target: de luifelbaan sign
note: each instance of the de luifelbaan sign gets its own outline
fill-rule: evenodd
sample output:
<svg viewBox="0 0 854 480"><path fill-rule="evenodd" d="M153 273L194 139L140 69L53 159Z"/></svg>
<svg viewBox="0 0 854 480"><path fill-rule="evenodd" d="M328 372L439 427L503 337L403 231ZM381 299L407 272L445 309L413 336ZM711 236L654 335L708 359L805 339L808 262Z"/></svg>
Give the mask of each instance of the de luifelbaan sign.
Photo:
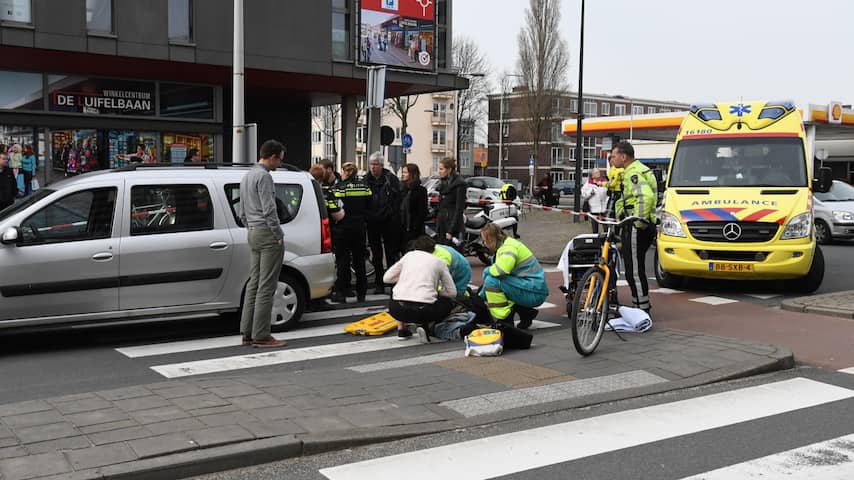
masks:
<svg viewBox="0 0 854 480"><path fill-rule="evenodd" d="M122 81L101 79L85 79L69 85L58 86L50 91L50 111L69 112L98 115L125 115L148 116L156 114L155 94L154 83Z"/></svg>

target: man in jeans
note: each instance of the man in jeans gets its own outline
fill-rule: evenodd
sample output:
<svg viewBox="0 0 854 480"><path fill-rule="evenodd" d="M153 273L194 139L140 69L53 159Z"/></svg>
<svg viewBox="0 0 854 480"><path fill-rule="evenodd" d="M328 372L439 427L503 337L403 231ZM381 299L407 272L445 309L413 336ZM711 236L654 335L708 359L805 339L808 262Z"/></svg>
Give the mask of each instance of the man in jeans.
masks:
<svg viewBox="0 0 854 480"><path fill-rule="evenodd" d="M281 164L286 154L285 147L276 140L268 140L261 145L260 152L261 160L242 178L240 186L240 197L242 208L241 218L248 231L248 240L250 251L250 277L246 287L240 327L242 335L242 344L257 347L279 347L285 345L284 341L275 339L271 334L271 320L273 299L282 265L284 250L283 237L276 205L276 191L273 179L269 172L277 169Z"/></svg>
<svg viewBox="0 0 854 480"><path fill-rule="evenodd" d="M383 256L386 260L385 268L390 268L400 257L400 238L402 234L402 229L400 217L401 192L399 179L390 171L383 167L384 158L381 152L375 152L369 156L369 173L365 176L364 181L370 188L372 193L369 214L367 218L367 233L372 255L372 261L375 271L375 294L385 294L382 278L384 273Z"/></svg>

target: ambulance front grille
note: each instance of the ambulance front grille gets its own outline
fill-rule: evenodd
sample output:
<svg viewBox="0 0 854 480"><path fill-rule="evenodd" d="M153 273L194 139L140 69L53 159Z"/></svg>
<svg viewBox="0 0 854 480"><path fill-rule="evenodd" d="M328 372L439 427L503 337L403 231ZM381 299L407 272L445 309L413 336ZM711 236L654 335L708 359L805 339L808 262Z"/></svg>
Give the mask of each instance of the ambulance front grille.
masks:
<svg viewBox="0 0 854 480"><path fill-rule="evenodd" d="M758 243L770 241L775 237L779 228L779 224L771 222L733 222L711 221L699 221L695 222L688 222L687 225L691 236L700 241L736 243ZM738 238L733 240L727 239L724 235L724 227L731 223L735 223L741 230L741 234Z"/></svg>

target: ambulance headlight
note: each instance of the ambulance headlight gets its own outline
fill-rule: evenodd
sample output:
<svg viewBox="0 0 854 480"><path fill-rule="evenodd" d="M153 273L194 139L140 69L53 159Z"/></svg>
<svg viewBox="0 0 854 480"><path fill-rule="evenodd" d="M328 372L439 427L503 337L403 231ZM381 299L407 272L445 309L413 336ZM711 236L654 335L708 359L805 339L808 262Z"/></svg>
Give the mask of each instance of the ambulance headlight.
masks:
<svg viewBox="0 0 854 480"><path fill-rule="evenodd" d="M676 237L686 237L685 232L678 218L674 214L663 211L659 214L661 232L665 235Z"/></svg>
<svg viewBox="0 0 854 480"><path fill-rule="evenodd" d="M787 224L782 234L781 239L792 239L803 238L809 236L812 228L812 214L808 212L796 216Z"/></svg>
<svg viewBox="0 0 854 480"><path fill-rule="evenodd" d="M854 221L854 213L846 211L833 211L832 214L836 222L843 222Z"/></svg>

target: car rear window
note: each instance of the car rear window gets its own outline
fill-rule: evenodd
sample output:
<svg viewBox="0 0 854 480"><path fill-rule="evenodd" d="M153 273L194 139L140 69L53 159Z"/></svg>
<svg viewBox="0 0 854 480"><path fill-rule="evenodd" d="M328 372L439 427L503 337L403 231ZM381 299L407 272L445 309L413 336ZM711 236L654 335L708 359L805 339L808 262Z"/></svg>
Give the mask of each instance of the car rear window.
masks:
<svg viewBox="0 0 854 480"><path fill-rule="evenodd" d="M302 200L303 194L303 189L301 185L297 184L284 184L276 183L276 203L280 224L286 224L293 220L298 214ZM225 189L226 197L228 200L231 211L236 223L241 227L245 227L240 219L241 208L239 184L226 184Z"/></svg>

